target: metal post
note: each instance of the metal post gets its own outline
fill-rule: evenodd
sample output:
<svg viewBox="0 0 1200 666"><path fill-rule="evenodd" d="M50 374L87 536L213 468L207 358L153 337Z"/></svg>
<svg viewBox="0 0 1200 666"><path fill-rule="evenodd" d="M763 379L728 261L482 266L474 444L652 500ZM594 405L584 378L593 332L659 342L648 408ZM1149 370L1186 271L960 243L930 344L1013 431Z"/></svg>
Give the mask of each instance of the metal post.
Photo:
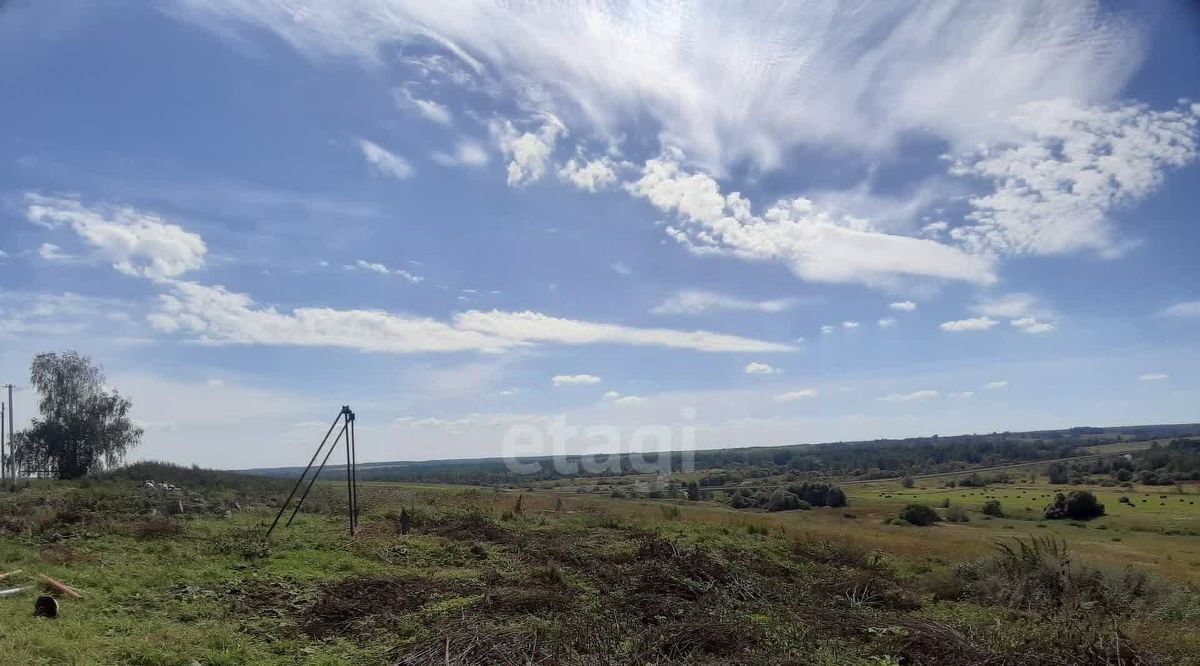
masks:
<svg viewBox="0 0 1200 666"><path fill-rule="evenodd" d="M308 464L295 484L286 500L281 506L270 527L266 535L268 538L275 528L287 506L291 501L304 480L305 476L312 466L337 424L342 418L342 413L339 413L332 424L311 458Z"/></svg>
<svg viewBox="0 0 1200 666"><path fill-rule="evenodd" d="M13 464L12 455L12 436L18 432L12 427L12 384L8 384L8 475L12 476L13 481L17 481L17 465Z"/></svg>
<svg viewBox="0 0 1200 666"><path fill-rule="evenodd" d="M320 465L317 469L315 473L310 479L308 485L298 501L285 527L290 525L294 519L330 457L347 431L344 422L343 427L338 436L328 450Z"/></svg>
<svg viewBox="0 0 1200 666"><path fill-rule="evenodd" d="M0 401L0 483L6 479L7 460L4 453L5 431L4 414L5 416L5 404Z"/></svg>
<svg viewBox="0 0 1200 666"><path fill-rule="evenodd" d="M350 437L347 437L346 446L346 471L347 493L349 520L349 532L352 537L355 531L354 503L353 496L351 450ZM348 406L343 406L343 413L346 417L348 424L350 421L350 411Z"/></svg>
<svg viewBox="0 0 1200 666"><path fill-rule="evenodd" d="M15 467L12 463L12 439L15 432L14 426L13 401L13 391L14 387L11 383L7 385L8 391L8 423L9 427L8 431L9 443L9 470L11 478L15 481L16 472Z"/></svg>
<svg viewBox="0 0 1200 666"><path fill-rule="evenodd" d="M353 493L353 514L355 527L357 527L359 514L358 507L357 459L356 458L355 416L352 411L349 416L349 440L351 451L351 473Z"/></svg>

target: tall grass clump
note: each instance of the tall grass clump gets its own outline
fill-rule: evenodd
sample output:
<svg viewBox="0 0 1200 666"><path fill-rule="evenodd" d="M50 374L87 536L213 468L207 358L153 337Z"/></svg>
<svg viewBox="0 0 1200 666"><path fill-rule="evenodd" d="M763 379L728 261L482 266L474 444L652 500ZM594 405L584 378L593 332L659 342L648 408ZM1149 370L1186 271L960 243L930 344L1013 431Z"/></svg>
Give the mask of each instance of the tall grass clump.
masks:
<svg viewBox="0 0 1200 666"><path fill-rule="evenodd" d="M1016 538L1009 542L998 542L991 557L958 565L954 570L956 586L951 591L941 590L939 596L949 596L1005 606L1041 615L1070 615L1082 619L1101 619L1122 616L1142 616L1150 614L1167 597L1173 597L1177 608L1186 608L1189 604L1180 602L1177 594L1196 598L1195 592L1174 587L1156 579L1144 571L1130 567L1119 570L1101 569L1074 561L1066 543L1053 537Z"/></svg>

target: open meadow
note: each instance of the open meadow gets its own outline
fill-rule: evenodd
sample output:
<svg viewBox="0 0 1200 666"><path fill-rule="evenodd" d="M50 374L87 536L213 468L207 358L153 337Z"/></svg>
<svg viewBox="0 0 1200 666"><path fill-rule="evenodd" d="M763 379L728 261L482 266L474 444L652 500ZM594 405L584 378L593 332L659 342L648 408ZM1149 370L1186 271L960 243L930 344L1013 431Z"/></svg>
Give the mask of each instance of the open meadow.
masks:
<svg viewBox="0 0 1200 666"><path fill-rule="evenodd" d="M287 482L249 477L234 487L187 469L170 485L150 488L137 481L32 482L0 496L0 566L16 574L11 585L39 588L42 573L79 590L82 598L61 597L57 619L33 617L34 590L0 599L0 664L659 664L682 663L909 664L1200 664L1200 595L1184 581L1195 580L1197 537L1135 530L1145 518L1112 515L1106 529L1000 518L919 527L882 524L905 501L950 499L969 507L986 492L1021 496L1021 488L955 490L864 485L853 488L848 507L770 513L734 510L713 502L666 501L382 482L362 484L360 531L351 539L346 531L343 483L323 482L292 525L262 539ZM1164 520L1195 505L1174 503ZM1013 545L1014 554L996 550L997 539Z"/></svg>

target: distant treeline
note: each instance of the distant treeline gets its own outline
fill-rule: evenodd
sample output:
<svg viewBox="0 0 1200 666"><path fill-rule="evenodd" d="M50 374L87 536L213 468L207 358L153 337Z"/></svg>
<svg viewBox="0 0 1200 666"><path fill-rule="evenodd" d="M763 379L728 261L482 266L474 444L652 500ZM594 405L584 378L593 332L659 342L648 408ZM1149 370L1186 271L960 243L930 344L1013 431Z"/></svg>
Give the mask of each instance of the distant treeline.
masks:
<svg viewBox="0 0 1200 666"><path fill-rule="evenodd" d="M186 466L168 462L152 461L141 461L110 470L90 477L100 480L117 480L166 482L191 488L222 488L245 492L286 492L292 484L282 479L253 474L204 468L196 465Z"/></svg>
<svg viewBox="0 0 1200 666"><path fill-rule="evenodd" d="M647 464L662 470L679 471L688 459L697 471L713 470L701 482L707 486L718 486L788 472L814 477L865 478L884 478L955 471L1087 454L1082 447L1108 443L1200 435L1200 424L1101 428L1080 427L1062 430L981 434L770 447L739 448L637 455L620 454L592 457L583 464L579 456L566 457L557 467L549 457L521 459L522 463L536 463L537 472L521 473L510 470L502 458L361 464L358 469L359 480L487 485L521 485L570 477L610 477L645 472ZM294 478L300 474L302 467L247 470L251 473ZM329 467L321 478L336 478L344 474L343 467Z"/></svg>
<svg viewBox="0 0 1200 666"><path fill-rule="evenodd" d="M1116 456L1068 464L1057 463L1050 466L1048 472L1053 483L1090 483L1094 475L1111 475L1113 480L1119 483L1134 482L1149 485L1167 485L1182 481L1200 481L1200 439L1177 438L1163 444L1156 443L1149 448L1131 453L1127 456Z"/></svg>

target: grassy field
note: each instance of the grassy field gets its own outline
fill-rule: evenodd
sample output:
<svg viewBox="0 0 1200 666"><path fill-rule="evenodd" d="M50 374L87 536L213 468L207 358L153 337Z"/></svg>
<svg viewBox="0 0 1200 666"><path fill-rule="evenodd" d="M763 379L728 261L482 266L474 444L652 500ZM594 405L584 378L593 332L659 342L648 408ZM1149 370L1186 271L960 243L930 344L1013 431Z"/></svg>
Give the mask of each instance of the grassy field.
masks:
<svg viewBox="0 0 1200 666"><path fill-rule="evenodd" d="M845 486L850 506L774 513L739 511L714 502L671 501L693 520L709 524L742 527L758 523L800 538L847 539L868 548L877 548L912 558L950 560L982 556L992 550L997 540L1019 536L1053 536L1073 546L1082 560L1109 566L1137 565L1179 581L1200 583L1200 502L1200 485L1184 486L1185 494L1178 494L1175 486L1139 486L1128 492L1100 486L1051 486L1042 477L1038 483L1002 484L984 488L904 487L897 481ZM1090 521L1042 520L1042 511L1056 493L1079 489L1091 489L1106 506L1106 515ZM943 522L928 528L884 524L907 504L920 503L940 508L945 500L964 508L972 520L966 523ZM620 500L597 497L595 503L615 502L626 507L620 510L645 516L661 510L662 501ZM984 500L998 499L1007 517L995 518L980 513ZM1128 496L1137 504L1132 507L1119 502L1120 496Z"/></svg>
<svg viewBox="0 0 1200 666"><path fill-rule="evenodd" d="M219 487L150 493L135 482L114 481L88 485L43 483L0 496L0 568L50 575L82 591L82 599L63 599L60 618L33 618L33 591L0 600L0 664L577 664L764 663L833 664L1101 663L1117 654L1147 663L1200 663L1200 596L1165 582L1131 588L1118 577L1107 579L1126 596L1066 587L1054 602L999 598L1010 585L962 574L958 560L985 573L997 568L990 558L993 540L1033 531L1061 536L1087 559L1098 545L1129 548L1133 561L1185 580L1195 563L1172 567L1146 559L1155 548L1195 548L1195 537L1144 533L1113 526L1105 530L1002 519L921 528L884 525L881 519L909 500L941 500L940 489L857 488L847 508L775 513L736 511L708 502L678 503L398 484L364 484L362 528L353 539L347 536L336 483L318 490L311 509L265 544L261 539L278 489L227 491ZM399 535L396 514L403 507L413 515L412 534ZM970 506L982 490L958 489L951 496ZM183 516L162 516L179 495L186 499ZM26 577L12 586L38 584Z"/></svg>

